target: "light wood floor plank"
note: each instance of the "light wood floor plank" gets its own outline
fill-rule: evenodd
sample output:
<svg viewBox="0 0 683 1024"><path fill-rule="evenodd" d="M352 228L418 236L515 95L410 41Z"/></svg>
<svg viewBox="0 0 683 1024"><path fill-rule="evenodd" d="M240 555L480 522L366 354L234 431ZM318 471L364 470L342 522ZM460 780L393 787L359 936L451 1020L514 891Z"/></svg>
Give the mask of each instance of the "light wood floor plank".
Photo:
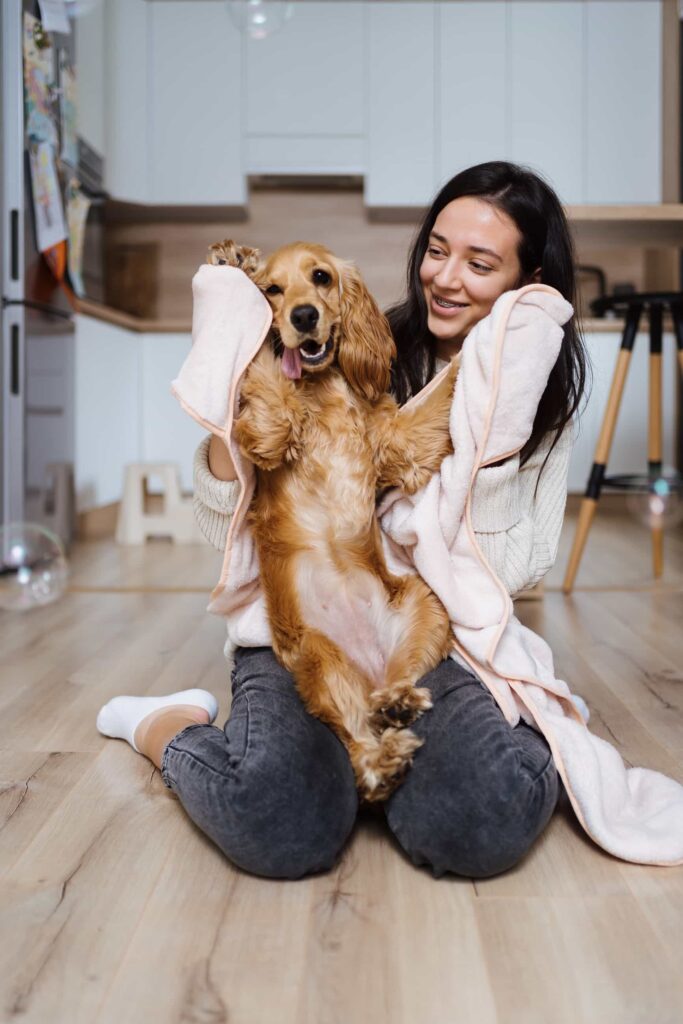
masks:
<svg viewBox="0 0 683 1024"><path fill-rule="evenodd" d="M219 697L221 726L230 706L229 670L223 658L224 624L205 610L220 568L220 555L209 547L151 544L132 550L94 541L73 549L72 590L57 603L24 615L0 614L0 1018L38 1024L148 1024L157 1020L238 1024L332 1024L371 1020L381 1024L488 1024L677 1022L683 1020L680 960L683 936L683 870L629 864L609 855L587 838L569 807L561 808L527 856L512 870L491 879L433 878L429 869L413 867L389 831L380 812L362 814L335 870L291 883L254 878L228 863L191 822L152 766L123 743L100 738L93 721L101 704L116 693L155 694L201 685ZM646 766L683 781L683 692L681 688L683 589L681 530L664 544L670 560L660 583L650 577L649 538L634 520L600 515L591 536L592 552L569 599L558 590L573 529L568 520L544 599L516 605L517 616L547 639L554 653L557 674L589 703L592 730L614 745L627 764Z"/></svg>

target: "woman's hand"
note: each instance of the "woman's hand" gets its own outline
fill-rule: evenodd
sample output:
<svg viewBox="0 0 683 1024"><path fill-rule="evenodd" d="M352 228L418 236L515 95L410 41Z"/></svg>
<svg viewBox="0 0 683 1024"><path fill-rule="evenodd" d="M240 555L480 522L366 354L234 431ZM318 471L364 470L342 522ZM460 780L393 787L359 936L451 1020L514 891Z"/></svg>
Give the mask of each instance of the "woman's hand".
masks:
<svg viewBox="0 0 683 1024"><path fill-rule="evenodd" d="M210 471L217 479L225 481L234 481L237 477L233 461L223 441L217 435L212 435L210 441L208 459Z"/></svg>

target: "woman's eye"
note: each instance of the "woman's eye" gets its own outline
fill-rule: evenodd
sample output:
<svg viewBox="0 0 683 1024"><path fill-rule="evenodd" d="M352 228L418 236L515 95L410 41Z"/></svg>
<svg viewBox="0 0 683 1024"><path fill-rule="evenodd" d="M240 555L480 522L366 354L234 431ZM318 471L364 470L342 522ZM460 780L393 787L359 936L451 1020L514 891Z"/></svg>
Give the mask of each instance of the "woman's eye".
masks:
<svg viewBox="0 0 683 1024"><path fill-rule="evenodd" d="M315 284L326 285L330 283L331 279L330 274L323 270L319 269L315 269L313 272L312 279Z"/></svg>
<svg viewBox="0 0 683 1024"><path fill-rule="evenodd" d="M493 268L483 264L478 263L473 261L471 265L475 270L483 272L490 272Z"/></svg>
<svg viewBox="0 0 683 1024"><path fill-rule="evenodd" d="M268 295L273 295L282 294L282 289L277 284L272 284L266 288L265 293Z"/></svg>
<svg viewBox="0 0 683 1024"><path fill-rule="evenodd" d="M428 254L434 257L438 257L444 255L442 251L438 249L433 247L428 247Z"/></svg>

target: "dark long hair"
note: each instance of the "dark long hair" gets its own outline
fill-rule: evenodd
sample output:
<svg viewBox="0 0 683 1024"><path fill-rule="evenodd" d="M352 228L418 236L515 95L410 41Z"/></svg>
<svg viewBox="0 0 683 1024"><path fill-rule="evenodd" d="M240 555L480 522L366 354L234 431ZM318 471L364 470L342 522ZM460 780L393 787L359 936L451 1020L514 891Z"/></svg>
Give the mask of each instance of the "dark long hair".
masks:
<svg viewBox="0 0 683 1024"><path fill-rule="evenodd" d="M406 298L386 312L396 344L397 356L392 369L392 390L401 404L420 390L435 373L436 341L428 328L427 309L419 274L433 226L441 210L458 197L477 197L505 212L518 228L521 238L518 254L521 267L519 287L530 281L535 270L540 267L542 283L555 287L575 308L576 294L573 245L567 221L559 199L551 187L530 169L504 161L491 161L464 170L451 179L438 193L417 234L409 256ZM564 326L564 337L558 357L538 406L531 435L520 453L520 465L524 464L549 432L555 431L554 446L564 427L578 408L587 385L588 359L575 317Z"/></svg>

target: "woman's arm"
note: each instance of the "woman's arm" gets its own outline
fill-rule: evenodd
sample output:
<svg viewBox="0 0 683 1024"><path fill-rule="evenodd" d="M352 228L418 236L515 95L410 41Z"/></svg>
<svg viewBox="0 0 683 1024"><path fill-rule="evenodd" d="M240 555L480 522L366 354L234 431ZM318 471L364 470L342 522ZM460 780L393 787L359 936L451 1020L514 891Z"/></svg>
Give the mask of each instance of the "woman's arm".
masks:
<svg viewBox="0 0 683 1024"><path fill-rule="evenodd" d="M239 481L235 479L235 469L229 454L222 441L214 435L208 435L202 440L195 453L193 468L193 480L194 486L193 507L196 520L203 535L217 549L224 550L229 526L238 500L240 489Z"/></svg>
<svg viewBox="0 0 683 1024"><path fill-rule="evenodd" d="M501 464L481 469L477 475L472 496L472 520L477 542L487 560L511 595L534 586L555 563L566 503L568 467L573 443L572 426L565 428L543 469L535 496L534 491L551 442L543 443L520 470L518 454Z"/></svg>

